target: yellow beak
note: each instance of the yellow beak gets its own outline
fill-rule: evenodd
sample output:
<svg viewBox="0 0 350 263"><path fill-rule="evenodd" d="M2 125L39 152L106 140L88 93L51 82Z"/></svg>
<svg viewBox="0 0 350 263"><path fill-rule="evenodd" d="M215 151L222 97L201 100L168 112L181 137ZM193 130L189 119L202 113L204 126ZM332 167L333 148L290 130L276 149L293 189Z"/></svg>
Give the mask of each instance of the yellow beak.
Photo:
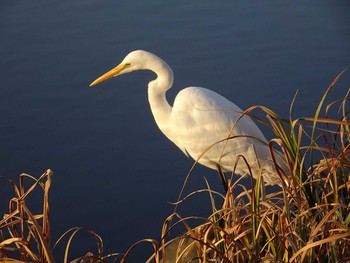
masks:
<svg viewBox="0 0 350 263"><path fill-rule="evenodd" d="M108 79L116 76L121 73L122 70L126 68L126 66L125 64L121 64L104 74L95 80L89 85L90 87L95 85Z"/></svg>

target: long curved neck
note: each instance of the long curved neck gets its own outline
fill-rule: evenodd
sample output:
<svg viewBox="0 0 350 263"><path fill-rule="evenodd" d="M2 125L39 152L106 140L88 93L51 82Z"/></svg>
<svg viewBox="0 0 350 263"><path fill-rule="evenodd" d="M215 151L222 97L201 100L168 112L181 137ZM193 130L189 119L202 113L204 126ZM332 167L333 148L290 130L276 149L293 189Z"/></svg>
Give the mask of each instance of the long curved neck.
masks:
<svg viewBox="0 0 350 263"><path fill-rule="evenodd" d="M169 139L175 143L175 137L174 132L171 128L171 114L172 108L169 104L166 98L166 91L171 88L173 81L173 73L171 69L164 61L160 60L149 68L149 69L157 74L157 78L152 81L148 84L148 98L150 105L151 110L155 120L157 124L160 129Z"/></svg>

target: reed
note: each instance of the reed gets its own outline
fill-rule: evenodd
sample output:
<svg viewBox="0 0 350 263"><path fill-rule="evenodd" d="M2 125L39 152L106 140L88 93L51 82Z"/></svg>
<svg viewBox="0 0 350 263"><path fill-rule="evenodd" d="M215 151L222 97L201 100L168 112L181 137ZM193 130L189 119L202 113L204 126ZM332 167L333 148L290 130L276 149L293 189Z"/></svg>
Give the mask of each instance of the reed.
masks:
<svg viewBox="0 0 350 263"><path fill-rule="evenodd" d="M8 182L12 187L14 191L14 197L9 200L8 208L8 212L3 214L3 218L0 222L0 261L19 262L55 262L50 247L50 235L49 200L49 191L51 184L53 172L49 169L37 179L30 175L22 173L19 177L19 182L17 185L13 180L3 177L3 180ZM42 196L43 204L41 213L33 213L27 203L28 198L36 188L42 189Z"/></svg>
<svg viewBox="0 0 350 263"><path fill-rule="evenodd" d="M274 161L276 154L281 154L289 170L283 171L277 167L282 187L271 187L260 177L255 180L248 176L248 181L232 173L227 179L229 191L224 195L217 191L206 181L206 188L183 195L188 181L193 174L191 169L186 179L174 212L164 222L160 239L146 239L138 241L122 254L103 255L103 245L102 238L92 230L87 228L72 228L65 233L53 244L50 231L49 192L53 173L49 169L37 179L27 174L20 175L18 184L9 179L5 179L13 189L14 196L9 201L8 209L0 222L0 261L17 262L55 262L53 253L58 245L65 244L65 252L60 262L126 262L136 247L144 245L151 246L154 252L146 262L311 262L350 262L350 128L348 103L350 90L341 98L327 103L329 94L339 79L344 74L345 70L335 78L322 96L313 116L293 119L292 110L296 96L292 100L289 119L282 119L274 111L262 106L254 106L244 112L272 130L276 136L269 143L270 153ZM204 192L208 197L208 203L213 213L206 218L195 216L182 216L177 208L185 204L187 199ZM73 260L69 257L73 239L82 231L89 233L96 242L96 250ZM32 194L38 188L42 196L42 211L35 213L30 209L28 197ZM263 112L264 118L254 118L256 110ZM184 233L180 236L172 234L180 232Z"/></svg>

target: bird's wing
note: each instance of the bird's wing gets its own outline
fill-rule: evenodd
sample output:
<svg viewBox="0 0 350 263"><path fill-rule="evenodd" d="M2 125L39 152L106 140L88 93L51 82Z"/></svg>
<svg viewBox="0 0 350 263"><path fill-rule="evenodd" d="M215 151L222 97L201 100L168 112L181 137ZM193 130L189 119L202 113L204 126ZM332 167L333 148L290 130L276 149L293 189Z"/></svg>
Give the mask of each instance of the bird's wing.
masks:
<svg viewBox="0 0 350 263"><path fill-rule="evenodd" d="M174 102L172 113L172 118L173 126L176 132L177 138L177 144L180 149L184 149L195 159L199 158L202 153L212 145L231 136L244 136L249 135L264 140L266 140L254 122L249 117L244 116L236 123L242 114L242 110L237 106L222 96L210 90L197 87L189 87L179 92ZM225 146L227 151L239 154L243 154L248 151L251 144L247 143L250 138L242 137L235 140L230 140L229 145ZM206 154L208 161L216 162L212 159L218 158L223 149L223 144L216 146ZM210 166L207 162L202 164ZM234 124L233 132L231 129Z"/></svg>

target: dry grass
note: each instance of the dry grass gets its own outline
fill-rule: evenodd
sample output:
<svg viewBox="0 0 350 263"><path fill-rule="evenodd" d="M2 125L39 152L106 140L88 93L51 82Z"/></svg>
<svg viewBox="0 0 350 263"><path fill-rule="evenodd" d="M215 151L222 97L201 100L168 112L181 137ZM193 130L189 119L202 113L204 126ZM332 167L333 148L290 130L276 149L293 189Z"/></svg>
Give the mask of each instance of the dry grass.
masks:
<svg viewBox="0 0 350 263"><path fill-rule="evenodd" d="M314 116L297 119L282 119L271 110L261 106L252 107L245 112L251 116L253 111L259 110L265 112L266 118L256 120L270 127L275 132L275 137L269 144L273 157L275 150L281 152L288 167L288 172L279 171L283 188L272 188L266 185L262 179L250 180L250 187L244 186L241 179L232 175L228 178L229 190L225 196L213 190L207 181L207 188L180 197L176 206L182 205L189 198L201 192L206 192L213 212L208 218L190 217L183 217L176 211L165 220L162 230L162 238L158 240L149 239L138 241L123 255L118 254L103 256L103 245L101 237L92 230L84 228L74 228L69 230L53 245L50 240L49 193L53 171L49 170L37 179L27 174L20 175L18 184L6 178L14 190L14 197L9 200L9 208L0 222L0 261L17 262L54 262L53 251L58 243L66 242L63 262L70 262L69 253L72 241L80 231L87 231L96 240L97 248L95 254L89 253L72 262L125 262L136 247L145 243L152 246L154 251L148 262L350 262L350 129L348 102L350 89L341 99L326 104L327 96L343 73L343 70L331 84L321 99ZM28 205L28 198L36 188L41 190L43 204L41 213L33 213ZM184 234L175 238L170 233L176 232L180 229ZM194 221L196 226L192 227Z"/></svg>
<svg viewBox="0 0 350 263"><path fill-rule="evenodd" d="M15 196L9 200L9 209L8 213L4 213L3 218L0 222L0 261L26 262L30 261L35 262L54 262L50 247L50 231L49 208L48 195L51 184L52 174L52 170L48 170L38 179L26 174L21 174L19 178L19 186L14 181L7 179L13 188ZM41 188L43 191L43 206L42 213L38 214L33 214L27 205L26 200L31 193L36 188ZM26 184L26 179L33 182L27 189Z"/></svg>
<svg viewBox="0 0 350 263"><path fill-rule="evenodd" d="M92 230L87 228L76 227L68 230L52 245L51 240L49 209L49 192L53 175L53 171L49 169L37 179L30 175L22 173L19 177L19 183L17 184L13 180L3 177L1 177L11 185L15 195L8 201L8 212L3 214L3 218L0 222L0 262L56 262L53 253L58 244L62 244L66 242L63 256L61 260L56 260L59 262L107 262L106 259L116 259L119 255L118 253L106 256L102 256L103 246L102 238ZM95 254L88 252L77 259L73 261L69 260L69 254L72 242L78 233L83 231L89 233L96 242L96 250ZM42 200L42 211L34 213L30 206L31 200Z"/></svg>
<svg viewBox="0 0 350 263"><path fill-rule="evenodd" d="M178 258L169 262L350 262L350 153L349 149L350 135L350 128L348 103L350 90L339 100L326 104L327 96L345 70L333 81L321 99L313 117L284 120L268 108L257 106L248 109L245 113L251 115L253 110L262 110L266 115L266 120L256 119L273 129L276 136L270 143L271 153L273 157L276 149L282 153L288 167L287 175L279 169L282 187L269 192L267 187L261 178L255 181L251 180L251 188L247 189L236 176L229 180L229 192L223 197L208 186L203 191L209 192L213 214L195 228L190 228L187 222L194 218L182 218L175 212L165 223L163 229L163 238L159 247L150 261L161 262L176 253ZM186 229L183 238L168 239L170 231L181 225ZM222 199L222 205L218 206L218 199Z"/></svg>

